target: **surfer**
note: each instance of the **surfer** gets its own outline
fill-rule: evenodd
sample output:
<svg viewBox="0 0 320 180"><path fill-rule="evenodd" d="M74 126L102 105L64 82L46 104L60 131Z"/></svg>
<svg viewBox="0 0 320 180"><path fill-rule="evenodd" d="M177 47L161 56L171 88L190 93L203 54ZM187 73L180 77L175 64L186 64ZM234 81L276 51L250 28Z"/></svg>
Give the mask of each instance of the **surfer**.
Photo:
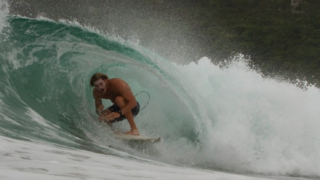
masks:
<svg viewBox="0 0 320 180"><path fill-rule="evenodd" d="M136 100L129 86L126 82L121 79L117 78L109 79L108 76L102 73L95 73L90 80L90 86L94 87L93 92L93 96L95 100L96 111L99 116L99 120L107 123L110 125L115 122L121 121L122 120L127 119L132 129L124 134L139 135L139 132L134 121L134 117L139 113L140 108L139 104ZM104 107L102 103L102 98L111 100L114 104L104 110Z"/></svg>

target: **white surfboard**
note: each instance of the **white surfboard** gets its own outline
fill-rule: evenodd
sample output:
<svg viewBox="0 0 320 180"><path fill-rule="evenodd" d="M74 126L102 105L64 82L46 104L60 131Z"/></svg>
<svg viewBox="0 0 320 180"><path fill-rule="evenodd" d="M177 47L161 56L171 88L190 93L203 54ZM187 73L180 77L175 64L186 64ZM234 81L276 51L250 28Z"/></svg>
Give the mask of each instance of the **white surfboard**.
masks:
<svg viewBox="0 0 320 180"><path fill-rule="evenodd" d="M127 141L141 143L156 143L161 141L161 138L159 137L152 137L140 136L130 135L119 133L114 133L113 135L115 138Z"/></svg>

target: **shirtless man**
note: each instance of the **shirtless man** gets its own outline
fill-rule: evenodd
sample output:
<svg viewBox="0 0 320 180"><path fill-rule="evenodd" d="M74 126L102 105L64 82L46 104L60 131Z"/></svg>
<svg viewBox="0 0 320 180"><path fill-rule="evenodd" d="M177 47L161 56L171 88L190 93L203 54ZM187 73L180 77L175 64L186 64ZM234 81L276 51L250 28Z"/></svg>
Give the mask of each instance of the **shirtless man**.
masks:
<svg viewBox="0 0 320 180"><path fill-rule="evenodd" d="M110 79L109 80L108 76L102 73L95 73L91 78L90 82L90 86L94 87L93 92L93 96L95 100L96 111L99 116L99 120L110 124L126 119L127 119L132 129L124 134L139 135L139 132L134 121L134 117L139 113L140 108L139 104L136 100L128 84L124 81L118 78ZM106 99L110 99L114 104L103 111L104 107L102 103L102 98Z"/></svg>

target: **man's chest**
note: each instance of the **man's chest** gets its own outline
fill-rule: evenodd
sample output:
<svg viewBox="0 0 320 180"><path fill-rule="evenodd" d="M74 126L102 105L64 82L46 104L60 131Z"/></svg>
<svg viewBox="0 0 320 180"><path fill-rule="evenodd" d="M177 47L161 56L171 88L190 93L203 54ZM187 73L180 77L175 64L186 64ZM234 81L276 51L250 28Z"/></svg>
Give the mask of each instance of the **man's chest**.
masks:
<svg viewBox="0 0 320 180"><path fill-rule="evenodd" d="M101 94L101 96L100 97L104 99L111 99L109 100L114 101L117 96L117 93L113 92L109 92L111 93Z"/></svg>

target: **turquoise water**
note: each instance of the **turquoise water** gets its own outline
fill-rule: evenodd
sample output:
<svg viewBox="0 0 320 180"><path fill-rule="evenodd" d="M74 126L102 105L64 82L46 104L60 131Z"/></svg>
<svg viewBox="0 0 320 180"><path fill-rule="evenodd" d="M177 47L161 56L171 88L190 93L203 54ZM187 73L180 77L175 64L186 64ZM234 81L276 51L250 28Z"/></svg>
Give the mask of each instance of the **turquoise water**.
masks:
<svg viewBox="0 0 320 180"><path fill-rule="evenodd" d="M6 121L2 121L2 134L17 138L45 141L78 147L79 144L90 142L89 136L97 136L103 139L107 139L107 135L103 133L109 129L102 124L98 124L94 108L94 102L92 96L92 89L89 85L89 79L94 72L104 72L111 78L115 77L123 79L128 82L135 94L146 90L151 96L150 103L139 115L136 120L142 134L155 135L168 139L186 138L192 145L197 144L197 132L194 127L195 123L191 113L181 111L188 107L180 98L172 88L176 86L176 82L166 73L167 69L163 70L149 57L132 48L124 42L121 43L87 29L72 25L48 21L13 17L8 20L8 25L4 30L4 39L1 44L1 90L1 102L5 105L1 112ZM141 93L136 97L143 107L149 100L147 94ZM166 132L161 132L159 126L166 127L168 123L175 126L166 128ZM128 128L126 123L120 123L117 128L121 130ZM170 103L170 107L157 107L162 105ZM184 125L183 130L177 131L177 127ZM106 107L112 103L104 101ZM154 113L150 113L154 109L158 110ZM173 110L169 108L177 107ZM185 125L185 120L189 121Z"/></svg>
<svg viewBox="0 0 320 180"><path fill-rule="evenodd" d="M109 154L126 159L120 152L130 153L130 158L141 157L177 165L201 168L226 170L231 172L290 176L319 177L320 160L319 155L320 145L319 120L320 96L319 89L311 86L306 90L299 89L295 85L270 79L264 79L256 72L249 69L245 60L241 55L237 56L229 67L223 68L212 64L208 58L203 58L196 63L180 65L165 59L149 50L139 45L91 28L71 23L54 22L49 20L8 17L2 29L0 48L0 136L40 143L91 151L96 153ZM89 79L94 72L104 72L111 78L122 78L129 84L134 94L146 90L150 95L150 101L147 94L141 93L136 97L142 106L150 102L136 118L136 122L141 134L151 136L161 136L165 141L154 146L151 152L133 149L123 143L112 138L108 133L110 129L104 124L99 124L95 111ZM124 121L115 125L116 129L124 131L129 129L128 123ZM103 101L105 107L112 104L107 101Z"/></svg>

